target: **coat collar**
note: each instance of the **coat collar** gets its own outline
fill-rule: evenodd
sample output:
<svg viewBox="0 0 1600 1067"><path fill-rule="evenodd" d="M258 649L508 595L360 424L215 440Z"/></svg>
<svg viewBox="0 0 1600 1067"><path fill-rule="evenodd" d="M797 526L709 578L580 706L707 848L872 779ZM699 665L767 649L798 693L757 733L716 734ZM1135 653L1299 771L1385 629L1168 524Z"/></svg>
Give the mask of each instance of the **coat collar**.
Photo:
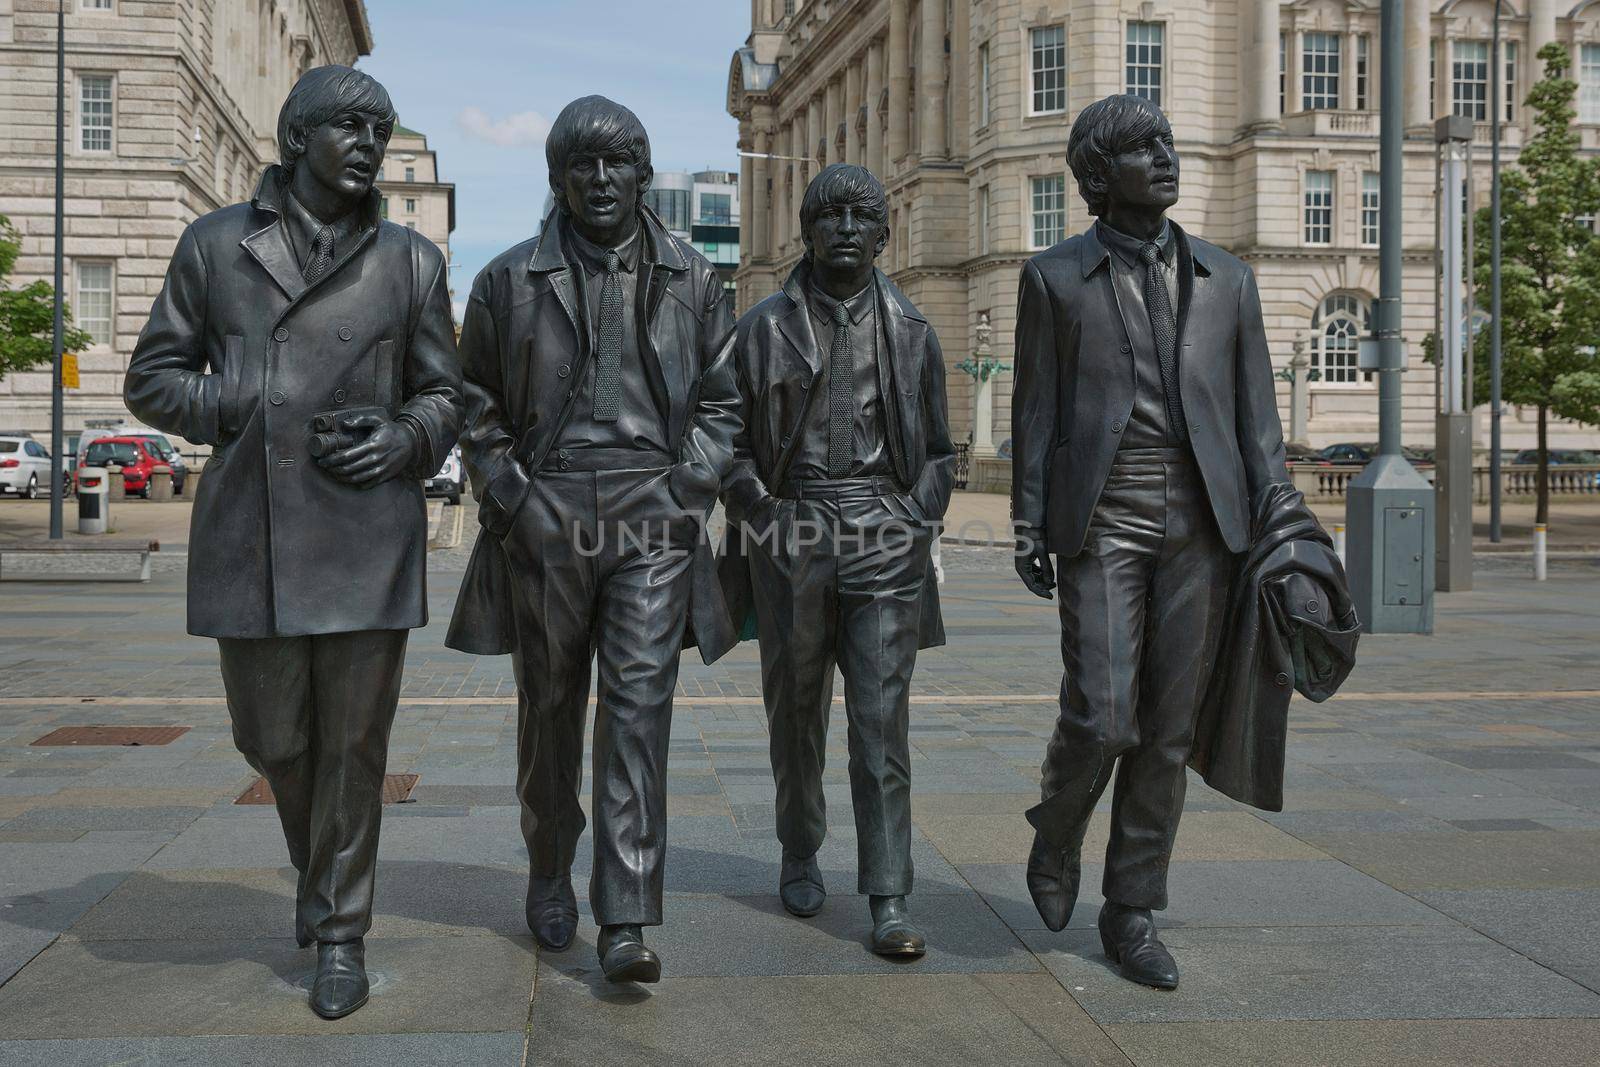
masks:
<svg viewBox="0 0 1600 1067"><path fill-rule="evenodd" d="M780 289L787 302L787 307L781 307L776 316L777 325L794 352L815 375L822 373L821 353L815 341L809 317L807 292L811 268L807 259L802 258L795 266ZM884 314L883 329L892 353L898 357L904 351L907 358L915 358L908 350L908 340L904 335L906 321L926 323L925 317L880 269L875 268L873 276L879 310Z"/></svg>
<svg viewBox="0 0 1600 1067"><path fill-rule="evenodd" d="M304 278L287 231L285 218L288 174L281 165L273 164L266 168L251 200L252 209L272 217L266 225L245 237L240 243L267 272L291 300L298 300L310 287ZM361 214L361 233L356 241L348 243L348 250L319 281L324 281L369 241L381 223L381 195L375 186L356 210Z"/></svg>
<svg viewBox="0 0 1600 1067"><path fill-rule="evenodd" d="M641 233L643 240L641 263L662 267L674 273L688 271L688 264L677 242L649 207L641 203L639 209L642 226ZM534 273L551 273L568 269L569 265L567 253L563 246L560 221L562 209L557 205L545 218L527 270Z"/></svg>
<svg viewBox="0 0 1600 1067"><path fill-rule="evenodd" d="M1093 224L1080 236L1080 265L1082 277L1086 279L1108 263L1111 252L1100 238L1098 224ZM1169 219L1168 223L1180 250L1186 249L1192 259L1196 276L1209 277L1211 273L1209 266L1205 261L1209 256L1209 252L1196 244L1176 222Z"/></svg>

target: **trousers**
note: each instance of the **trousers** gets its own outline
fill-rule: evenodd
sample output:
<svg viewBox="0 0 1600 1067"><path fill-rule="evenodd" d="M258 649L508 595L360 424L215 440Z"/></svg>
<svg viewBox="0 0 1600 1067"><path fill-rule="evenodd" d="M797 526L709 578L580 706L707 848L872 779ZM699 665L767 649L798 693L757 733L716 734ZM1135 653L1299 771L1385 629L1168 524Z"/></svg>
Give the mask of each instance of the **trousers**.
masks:
<svg viewBox="0 0 1600 1067"><path fill-rule="evenodd" d="M295 933L300 943L349 941L363 937L370 927L388 741L398 702L408 630L374 630L283 638L219 639L221 667L236 747L271 786L292 863L299 873Z"/></svg>
<svg viewBox="0 0 1600 1067"><path fill-rule="evenodd" d="M751 569L776 796L776 830L785 852L808 858L820 847L827 830L822 776L836 665L843 676L851 791L857 836L859 894L904 895L912 890L910 783L908 724L910 684L916 660L923 581L933 535L904 493L892 491L881 477L802 481L784 490L798 498L778 501L765 528L752 531Z"/></svg>
<svg viewBox="0 0 1600 1067"><path fill-rule="evenodd" d="M1027 813L1031 823L1056 848L1080 848L1092 811L1116 773L1103 887L1105 898L1128 906L1161 909L1167 905L1167 871L1186 792L1186 768L1198 713L1220 644L1235 557L1221 540L1198 469L1186 448L1150 448L1118 452L1079 555L1058 557L1057 578L1064 670L1057 721L1042 768L1041 803Z"/></svg>
<svg viewBox="0 0 1600 1067"><path fill-rule="evenodd" d="M684 523L664 470L540 470L505 540L511 579L517 648L512 662L518 690L518 796L532 873L553 878L569 872L586 822L579 796L592 665L597 679L592 758L594 853L589 900L599 925L660 925L666 833L666 772L674 692L687 617L695 521Z"/></svg>

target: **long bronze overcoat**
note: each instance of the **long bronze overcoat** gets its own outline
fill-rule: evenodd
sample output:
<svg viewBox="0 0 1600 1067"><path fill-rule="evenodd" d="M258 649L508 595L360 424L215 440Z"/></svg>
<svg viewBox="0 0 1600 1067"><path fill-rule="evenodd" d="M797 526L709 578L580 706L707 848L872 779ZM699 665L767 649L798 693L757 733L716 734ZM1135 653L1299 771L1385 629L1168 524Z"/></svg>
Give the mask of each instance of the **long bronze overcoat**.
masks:
<svg viewBox="0 0 1600 1067"><path fill-rule="evenodd" d="M436 246L409 229L381 220L376 190L362 204L366 227L316 283L305 282L282 217L284 173L277 165L268 168L251 200L197 218L183 233L130 363L123 392L131 413L156 428L214 448L198 487L192 514L188 566L188 629L193 634L233 639L420 627L428 621L425 588L426 516L420 479L436 471L456 439L462 398L444 260ZM411 423L424 440L423 455L407 474L369 488L354 488L327 474L308 453L313 413L377 406Z"/></svg>
<svg viewBox="0 0 1600 1067"><path fill-rule="evenodd" d="M576 285L561 244L561 227L552 213L538 235L493 259L474 282L459 346L468 408L462 442L482 525L464 577L446 643L456 650L487 655L510 653L516 647L509 571L502 543L539 470L565 424L592 351L576 307ZM638 272L645 318L639 329L639 351L677 460L670 474L671 492L682 509L708 513L732 461L732 440L740 427L739 400L730 365L731 313L721 278L706 258L666 230L650 210L641 208L649 269ZM687 642L705 648L729 627L715 583L715 561L703 530L695 549Z"/></svg>

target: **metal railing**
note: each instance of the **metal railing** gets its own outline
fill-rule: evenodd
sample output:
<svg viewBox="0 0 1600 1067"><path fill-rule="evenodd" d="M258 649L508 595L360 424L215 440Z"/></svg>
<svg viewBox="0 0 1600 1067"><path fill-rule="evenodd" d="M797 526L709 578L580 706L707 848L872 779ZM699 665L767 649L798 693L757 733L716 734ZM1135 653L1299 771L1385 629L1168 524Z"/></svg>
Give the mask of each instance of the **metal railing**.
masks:
<svg viewBox="0 0 1600 1067"><path fill-rule="evenodd" d="M1310 499L1342 499L1351 480L1364 468L1364 464L1346 464L1290 463L1289 468L1294 484ZM1600 465L1562 465L1549 466L1549 487L1552 496L1600 498ZM1506 464L1501 467L1501 492L1504 497L1533 497L1537 491L1538 465ZM1476 502L1483 503L1489 500L1490 468L1485 465L1473 469L1473 491ZM1419 471L1431 481L1435 471L1430 467Z"/></svg>

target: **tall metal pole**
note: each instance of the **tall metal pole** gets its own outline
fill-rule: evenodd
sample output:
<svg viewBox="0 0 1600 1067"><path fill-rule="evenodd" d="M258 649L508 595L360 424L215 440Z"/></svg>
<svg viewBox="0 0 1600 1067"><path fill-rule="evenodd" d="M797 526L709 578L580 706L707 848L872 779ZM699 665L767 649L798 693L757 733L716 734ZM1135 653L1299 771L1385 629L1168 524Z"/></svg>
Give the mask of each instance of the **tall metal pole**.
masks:
<svg viewBox="0 0 1600 1067"><path fill-rule="evenodd" d="M1491 422L1490 443L1490 542L1500 543L1502 539L1501 512L1502 300L1501 267L1502 232L1501 215L1501 115L1499 97L1501 79L1500 54L1501 0L1495 0L1493 17L1491 93L1493 102L1491 156L1491 311L1490 393Z"/></svg>
<svg viewBox="0 0 1600 1067"><path fill-rule="evenodd" d="M1406 348L1401 332L1404 203L1402 185L1404 116L1402 106L1405 58L1401 0L1382 0L1380 74L1380 293L1375 316L1375 353L1361 362L1379 374L1379 452L1347 487L1347 576L1364 630L1379 633L1432 633L1435 568L1434 488L1407 462L1401 450L1402 381Z"/></svg>
<svg viewBox="0 0 1600 1067"><path fill-rule="evenodd" d="M51 434L50 539L63 538L63 452L64 442L63 417L64 289L64 156L65 134L65 0L58 0L57 95L55 201L54 302L54 319Z"/></svg>

